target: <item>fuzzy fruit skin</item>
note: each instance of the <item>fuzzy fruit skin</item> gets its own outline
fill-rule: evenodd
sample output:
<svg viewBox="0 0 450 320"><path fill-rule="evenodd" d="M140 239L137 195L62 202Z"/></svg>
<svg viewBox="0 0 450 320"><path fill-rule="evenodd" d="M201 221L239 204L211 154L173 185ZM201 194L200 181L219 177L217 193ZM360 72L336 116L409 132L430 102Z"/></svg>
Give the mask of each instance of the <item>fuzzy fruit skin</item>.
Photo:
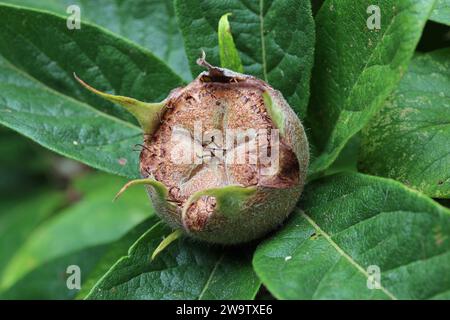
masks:
<svg viewBox="0 0 450 320"><path fill-rule="evenodd" d="M274 104L277 105L283 116L284 128L284 141L290 146L297 158L299 166L298 184L282 188L263 186L255 186L255 191L243 200L232 213L218 206L210 216L205 226L200 230L188 229L182 217L182 209L173 203L167 201L165 196L151 185L147 186L147 190L157 214L174 229L182 229L191 237L211 243L226 244L235 244L248 242L261 237L281 225L293 210L302 192L305 183L309 157L309 146L304 129L299 119L280 92L274 89L263 81L248 75L236 73L226 69L215 68L227 76L255 83L263 90L269 93ZM184 91L194 86L201 85L203 77L209 73L203 72L191 83L187 87L174 89L165 101L169 103L181 95ZM141 154L141 175L145 178L149 176L142 167L142 152Z"/></svg>

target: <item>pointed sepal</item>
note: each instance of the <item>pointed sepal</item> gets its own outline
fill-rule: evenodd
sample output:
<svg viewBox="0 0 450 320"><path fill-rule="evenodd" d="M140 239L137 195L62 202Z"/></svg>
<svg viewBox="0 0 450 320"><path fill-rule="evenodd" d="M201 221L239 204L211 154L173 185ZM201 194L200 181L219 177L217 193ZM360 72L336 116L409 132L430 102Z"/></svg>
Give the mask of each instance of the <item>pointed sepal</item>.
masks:
<svg viewBox="0 0 450 320"><path fill-rule="evenodd" d="M285 134L285 116L281 108L280 107L273 98L269 91L264 91L262 94L265 105L269 116L282 136L286 135Z"/></svg>
<svg viewBox="0 0 450 320"><path fill-rule="evenodd" d="M150 178L147 178L143 179L138 179L130 181L124 185L114 198L113 201L117 200L127 189L133 186L140 185L149 185L153 187L157 193L160 198L164 200L167 200L168 196L168 191L165 185L162 183L154 179Z"/></svg>
<svg viewBox="0 0 450 320"><path fill-rule="evenodd" d="M181 229L177 229L163 239L156 249L153 252L151 257L151 261L153 261L159 253L160 253L172 243L181 237L183 233Z"/></svg>
<svg viewBox="0 0 450 320"><path fill-rule="evenodd" d="M239 53L235 45L231 31L230 25L228 20L228 16L232 13L227 13L222 16L219 21L218 28L218 34L219 50L221 66L223 68L225 68L241 73L243 72L243 68Z"/></svg>
<svg viewBox="0 0 450 320"><path fill-rule="evenodd" d="M151 134L158 128L161 121L161 118L165 111L166 110L165 101L157 103L148 103L137 100L133 98L122 96L108 94L100 91L92 87L86 83L82 80L74 73L74 76L77 81L87 89L97 95L105 99L118 104L125 108L129 112L137 119L145 134Z"/></svg>

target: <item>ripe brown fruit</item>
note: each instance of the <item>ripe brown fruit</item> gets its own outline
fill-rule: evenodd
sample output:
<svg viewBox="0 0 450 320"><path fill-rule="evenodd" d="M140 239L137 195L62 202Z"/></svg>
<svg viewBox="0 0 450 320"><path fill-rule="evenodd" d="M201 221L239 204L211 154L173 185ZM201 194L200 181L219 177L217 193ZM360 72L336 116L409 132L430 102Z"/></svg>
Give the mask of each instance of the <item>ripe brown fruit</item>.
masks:
<svg viewBox="0 0 450 320"><path fill-rule="evenodd" d="M185 87L174 89L163 102L154 104L145 103L129 98L109 95L98 91L81 82L90 90L108 99L121 104L136 116L144 130L144 141L140 159L140 172L143 179L130 182L121 191L134 184L146 184L151 199L158 215L174 229L180 229L192 237L214 243L231 244L246 242L261 237L284 221L297 203L304 185L309 158L309 147L301 122L280 93L263 81L251 76L212 66L206 62L203 56L197 63L208 69Z"/></svg>

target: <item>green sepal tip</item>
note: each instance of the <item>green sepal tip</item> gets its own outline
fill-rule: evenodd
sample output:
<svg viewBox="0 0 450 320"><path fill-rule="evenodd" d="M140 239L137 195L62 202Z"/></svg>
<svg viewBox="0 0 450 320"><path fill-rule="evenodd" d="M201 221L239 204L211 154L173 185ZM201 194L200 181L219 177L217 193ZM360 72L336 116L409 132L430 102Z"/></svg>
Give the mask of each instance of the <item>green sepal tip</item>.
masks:
<svg viewBox="0 0 450 320"><path fill-rule="evenodd" d="M282 136L286 135L285 134L285 117L283 112L274 100L271 95L268 91L264 91L262 94L265 105L270 118L274 123L277 129L279 129Z"/></svg>
<svg viewBox="0 0 450 320"><path fill-rule="evenodd" d="M219 51L221 66L222 68L226 68L243 74L243 66L239 54L238 50L236 48L231 31L230 25L228 20L228 16L232 13L228 13L222 16L219 21L218 28L218 33Z"/></svg>
<svg viewBox="0 0 450 320"><path fill-rule="evenodd" d="M146 178L142 179L138 179L130 181L124 185L121 189L116 195L113 200L114 202L118 198L129 188L136 185L151 185L155 190L160 198L164 200L167 200L168 196L168 191L166 186L162 183L154 179L150 178Z"/></svg>
<svg viewBox="0 0 450 320"><path fill-rule="evenodd" d="M140 101L133 98L122 96L108 94L100 91L94 88L86 83L82 80L74 73L74 76L77 81L87 89L97 95L105 99L118 104L125 108L129 112L137 119L145 134L152 134L159 126L161 118L164 113L166 109L165 105L165 101L157 103L149 103Z"/></svg>
<svg viewBox="0 0 450 320"><path fill-rule="evenodd" d="M159 253L160 253L166 248L173 242L180 238L183 234L182 230L181 229L177 229L163 239L156 249L153 252L151 256L151 261L153 261Z"/></svg>

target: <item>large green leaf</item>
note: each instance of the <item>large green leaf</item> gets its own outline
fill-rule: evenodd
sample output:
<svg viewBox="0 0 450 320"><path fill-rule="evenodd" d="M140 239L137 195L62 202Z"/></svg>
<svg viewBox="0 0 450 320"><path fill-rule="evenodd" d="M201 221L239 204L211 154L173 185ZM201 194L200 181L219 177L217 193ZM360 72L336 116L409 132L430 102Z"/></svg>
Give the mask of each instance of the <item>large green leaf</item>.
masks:
<svg viewBox="0 0 450 320"><path fill-rule="evenodd" d="M278 298L289 299L429 299L450 298L450 210L441 206L427 197L392 180L353 173L348 173L328 177L318 180L307 187L302 204L303 211L297 211L284 228L273 237L260 245L255 254L253 262L255 270L272 294ZM367 285L369 276L378 266L380 273L379 290ZM373 280L379 280L375 277L370 279L369 284L374 284Z"/></svg>
<svg viewBox="0 0 450 320"><path fill-rule="evenodd" d="M317 34L315 68L313 72L312 98L308 114L308 120L314 143L317 147L319 156L313 161L309 171L313 174L324 170L331 165L350 138L363 128L382 105L384 101L395 87L405 71L434 4L434 0L385 0L376 2L380 9L381 21L380 30L370 30L366 24L371 14L365 13L374 2L370 0L357 1L349 0L328 0L322 6L316 18Z"/></svg>
<svg viewBox="0 0 450 320"><path fill-rule="evenodd" d="M106 251L89 274L76 298L81 299L87 295L102 276L114 265L117 260L128 253L128 248L134 244L140 237L143 234L160 220L156 216L152 216L138 225L121 238L110 245Z"/></svg>
<svg viewBox="0 0 450 320"><path fill-rule="evenodd" d="M83 80L100 90L131 97L148 102L156 102L164 99L172 89L182 84L182 80L168 68L165 64L152 54L144 49L103 29L83 22L80 30L69 30L66 25L66 18L48 13L6 5L0 5L0 54L17 67L51 88L59 92L85 102L102 111L131 120L130 115L117 106L94 95L81 86L73 77L74 71Z"/></svg>
<svg viewBox="0 0 450 320"><path fill-rule="evenodd" d="M377 115L367 129L363 130L363 135L360 158L360 168L369 173L392 178L400 181L432 197L445 198L450 198L450 67L450 49L447 49L417 56L412 62L406 75L402 80L398 89L385 106Z"/></svg>
<svg viewBox="0 0 450 320"><path fill-rule="evenodd" d="M95 266L102 254L107 249L109 244L115 241L153 213L152 209L143 189L130 190L120 202L113 203L112 199L115 193L125 181L121 178L103 175L89 177L80 184L83 197L81 201L65 210L41 225L30 234L24 243L16 252L5 269L0 282L0 287L8 298L70 298L76 294L78 290L69 290L66 286L66 268L70 265L80 265L83 280L87 277L91 269ZM43 283L44 279L53 285L44 286L34 292L34 297L26 290L20 290L16 288L37 287L39 283Z"/></svg>
<svg viewBox="0 0 450 320"><path fill-rule="evenodd" d="M63 15L68 16L67 9L70 5L75 5L79 6L82 20L91 22L104 27L113 32L131 40L145 47L150 50L158 57L170 65L179 74L188 81L192 78L189 68L181 34L176 20L172 1L162 0L154 0L150 1L146 0L123 1L119 0L56 0L2 0L2 2L47 10Z"/></svg>
<svg viewBox="0 0 450 320"><path fill-rule="evenodd" d="M0 123L17 131L44 146L63 155L83 162L93 167L113 173L135 178L138 174L138 158L137 153L132 151L134 145L142 141L142 134L139 128L131 124L104 114L83 103L70 98L50 89L17 69L0 57Z"/></svg>
<svg viewBox="0 0 450 320"><path fill-rule="evenodd" d="M67 30L65 19L52 14L5 5L0 5L0 36L3 40L0 44L0 123L5 125L21 133L52 150L100 169L113 173L131 177L137 177L137 153L132 152L133 145L141 141L139 128L97 112L82 102L86 102L99 109L128 119L132 116L116 106L97 97L84 88L73 79L73 71L77 72L80 77L100 89L108 90L112 88L115 93L131 96L144 101L158 101L163 99L171 89L183 83L170 69L150 53L97 27L82 23L82 30ZM2 55L13 64L8 64L1 56ZM67 96L72 96L80 101L72 100Z"/></svg>
<svg viewBox="0 0 450 320"><path fill-rule="evenodd" d="M433 11L431 15L430 19L436 22L442 23L450 26L450 0L437 0L437 2Z"/></svg>
<svg viewBox="0 0 450 320"><path fill-rule="evenodd" d="M160 222L156 224L137 241L130 249L128 255L121 258L96 285L87 297L89 299L253 299L261 284L251 268L249 249L242 248L234 248L209 247L204 244L196 243L188 239L180 239L173 243L156 257L154 261L150 260L152 254L163 238L172 232L164 223Z"/></svg>
<svg viewBox="0 0 450 320"><path fill-rule="evenodd" d="M198 74L202 69L194 63L200 55L202 48L206 53L206 57L209 62L215 65L220 65L217 28L221 16L227 13L233 13L229 18L232 34L246 73L259 77L281 91L290 104L299 115L304 116L309 96L309 80L313 60L314 38L314 22L311 15L310 1L304 0L269 1L251 1L235 0L222 2L211 0L176 0L176 9L179 23L185 42L186 50L193 75Z"/></svg>

